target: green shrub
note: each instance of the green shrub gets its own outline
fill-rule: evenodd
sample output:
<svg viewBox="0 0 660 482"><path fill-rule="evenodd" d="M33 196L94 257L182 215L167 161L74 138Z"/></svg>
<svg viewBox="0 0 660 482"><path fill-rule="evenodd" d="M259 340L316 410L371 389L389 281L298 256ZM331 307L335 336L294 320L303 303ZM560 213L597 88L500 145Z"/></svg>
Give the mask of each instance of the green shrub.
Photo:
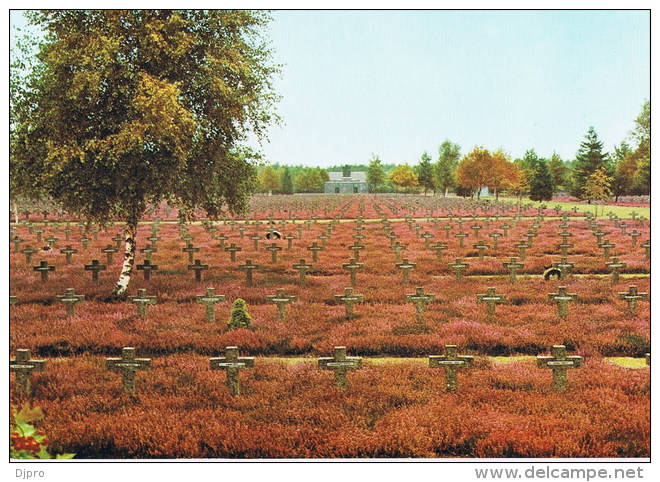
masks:
<svg viewBox="0 0 660 482"><path fill-rule="evenodd" d="M247 307L246 301L238 297L235 301L233 306L231 310L231 315L227 323L229 330L243 328L252 328L252 318L248 312Z"/></svg>

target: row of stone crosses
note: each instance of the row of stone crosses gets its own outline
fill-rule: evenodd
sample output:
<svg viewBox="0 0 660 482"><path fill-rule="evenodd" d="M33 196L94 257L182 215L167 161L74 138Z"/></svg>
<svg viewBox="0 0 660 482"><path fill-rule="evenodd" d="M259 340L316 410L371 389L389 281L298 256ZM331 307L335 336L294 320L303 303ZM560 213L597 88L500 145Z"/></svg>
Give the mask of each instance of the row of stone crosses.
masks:
<svg viewBox="0 0 660 482"><path fill-rule="evenodd" d="M435 294L424 293L424 287L417 287L414 293L406 294L405 298L416 307L416 321L418 325L424 325L427 305L435 300ZM577 294L568 292L566 286L560 286L557 293L549 293L548 298L557 304L558 316L563 319L568 318L568 304L578 300ZM215 304L225 301L225 295L216 294L214 287L207 287L205 293L196 297L196 301L205 305L206 309L206 317L209 322L215 322ZM364 302L364 295L355 293L353 287L346 287L343 294L334 295L335 299L345 305L345 319L351 319L355 317L355 304ZM477 301L486 304L487 316L495 316L496 305L506 303L506 295L496 293L495 287L488 287L485 293L476 295ZM297 301L297 296L285 293L285 289L278 289L276 294L268 296L268 301L277 305L277 320L286 321L286 306L291 303ZM630 314L634 316L637 312L639 301L648 300L648 293L639 292L636 285L630 285L627 292L618 292L619 298L627 302ZM137 289L137 295L128 298L130 302L136 305L138 315L146 318L148 306L157 304L156 296L146 294L146 289ZM86 299L84 295L76 294L74 288L68 288L64 294L57 296L58 300L66 306L68 317L75 317L75 306ZM15 304L20 300L15 296L10 296L10 306Z"/></svg>
<svg viewBox="0 0 660 482"><path fill-rule="evenodd" d="M582 356L568 355L565 345L553 345L551 351L551 355L536 356L537 368L550 369L553 373L553 388L558 391L565 391L567 387L567 370L582 367L584 360ZM106 370L122 373L122 389L129 394L136 394L136 372L151 369L151 358L136 358L136 349L132 347L123 347L121 358L106 358ZM231 395L240 395L241 391L239 376L239 370L254 367L255 357L241 357L237 346L230 346L225 349L224 357L214 357L209 360L211 370L226 370L226 383ZM445 355L429 355L429 368L443 368L445 372L445 386L447 392L456 392L458 385L457 373L459 369L473 367L474 357L469 355L457 355L457 345L445 345ZM321 357L317 360L319 369L333 370L335 384L342 390L346 390L348 385L347 376L348 371L362 368L362 357L347 356L346 346L335 346L333 357ZM31 359L30 349L17 349L16 358L10 361L10 371L16 373L16 387L21 395L29 396L32 392L30 378L31 373L45 370L46 360ZM646 353L646 364L650 367L650 353Z"/></svg>
<svg viewBox="0 0 660 482"><path fill-rule="evenodd" d="M395 266L401 270L404 284L409 282L410 272L418 266L402 256L402 252L407 248L397 238L389 221L383 221L383 228L390 240L390 247L395 253L397 262ZM610 256L611 250L617 246L608 240L602 240L603 233L598 225L594 223L592 229L598 245L603 251L603 256L611 261L605 265L611 270L612 283L618 283L620 272L627 265L616 256ZM526 235L527 239L516 245L519 250L519 256L501 264L509 270L509 283L515 283L518 271L523 268L527 250L532 246L532 240L538 233L539 224L535 223ZM350 272L351 285L356 286L356 272L364 268L364 263L360 263L360 252L366 248L361 242L364 236L361 232L364 228L360 222L355 228L355 243L347 248L351 253L350 262L341 266ZM198 259L193 260L194 254L201 250L190 242L192 238L185 226L180 226L180 234L187 243L182 251L188 253L188 270L194 271L196 282L202 282L202 272L210 268L209 264L204 264ZM157 251L156 243L161 239L158 235L158 225L154 224L149 244L141 250L145 255L144 263L136 266L137 270L143 271L145 280L150 280L152 271L158 271L158 265L152 264L151 255ZM564 230L557 235L564 240L558 246L562 251L562 259L552 265L560 277L568 275L575 265L567 259L568 249L574 246L566 239L573 235L566 230L567 224L562 224ZM438 261L442 261L442 252L447 249L447 245L440 242L430 244L431 232L418 233L422 226L416 225L409 219L409 225L425 242L426 249L435 251ZM326 249L326 240L331 237L334 224L328 224L325 233L320 235L321 245L314 242L306 248L312 253L312 262L318 262L318 252ZM236 261L236 254L243 249L232 242L230 246L224 246L225 236L212 234L218 229L211 225L205 225L214 238L221 241L221 247L230 253L232 263ZM462 258L456 258L454 262L447 265L455 271L456 282L462 282L464 271L470 267ZM291 267L299 273L301 283L305 283L307 273L314 267L303 258ZM92 272L92 280L99 281L99 273L108 267L95 258L90 264L84 265L84 269ZM246 271L246 284L253 285L253 271L261 268L249 259L237 268ZM42 281L47 281L50 272L55 271L56 267L43 260L32 269L40 273ZM15 235L11 240L15 245L15 251L25 254L28 264L36 250L30 246L20 249L20 245L24 240ZM101 250L107 257L108 264L112 263L114 253L119 251L123 236L117 235L113 240L117 243L116 247L109 245ZM271 263L277 263L278 252L284 249L273 242L265 249L271 253ZM78 251L69 245L59 251L66 256L67 265L71 263L71 255ZM479 258L483 259L485 250L491 246L481 241L473 246L479 253ZM650 240L640 245L646 249L646 257L650 260ZM495 231L489 236L493 236L493 246L497 249L497 238L503 235ZM261 236L255 233L252 237L257 251ZM283 237L287 240L289 250L294 236L290 234ZM633 234L633 249L637 244L637 236L641 235L636 230ZM466 234L459 232L461 246ZM477 235L481 225L472 225ZM505 236L510 225L505 223L504 227ZM619 227L625 228L627 224L621 223ZM241 225L242 233L246 229L245 225Z"/></svg>

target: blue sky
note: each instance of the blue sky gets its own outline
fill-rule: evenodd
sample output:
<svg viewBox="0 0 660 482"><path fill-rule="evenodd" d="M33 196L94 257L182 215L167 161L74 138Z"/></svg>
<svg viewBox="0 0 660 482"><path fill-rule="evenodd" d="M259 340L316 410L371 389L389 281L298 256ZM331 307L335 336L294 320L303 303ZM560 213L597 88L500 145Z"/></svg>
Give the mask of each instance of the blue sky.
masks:
<svg viewBox="0 0 660 482"><path fill-rule="evenodd" d="M645 99L650 98L650 36L649 13L645 11L275 11L269 31L276 62L284 64L281 77L276 81L276 91L284 97L277 108L284 121L283 127L273 126L263 152L271 162L324 166L368 162L373 152L386 162L415 164L425 150L436 158L438 145L446 138L460 145L464 155L477 144L493 150L501 147L513 157L521 157L529 147L545 158L556 152L566 159L572 159L589 127L593 125L608 151L626 137Z"/></svg>

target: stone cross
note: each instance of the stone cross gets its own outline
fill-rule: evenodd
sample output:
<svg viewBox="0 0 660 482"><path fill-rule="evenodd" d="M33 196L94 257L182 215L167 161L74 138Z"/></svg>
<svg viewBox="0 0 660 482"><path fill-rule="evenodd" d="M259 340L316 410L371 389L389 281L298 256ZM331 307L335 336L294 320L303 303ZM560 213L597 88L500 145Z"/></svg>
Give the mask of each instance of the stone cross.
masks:
<svg viewBox="0 0 660 482"><path fill-rule="evenodd" d="M318 263L318 252L324 249L323 247L318 245L316 241L314 241L311 246L306 247L307 250L312 252L312 262L316 263L317 261Z"/></svg>
<svg viewBox="0 0 660 482"><path fill-rule="evenodd" d="M605 233L599 229L595 229L593 232L593 234L596 238L596 242L599 247L601 243L602 245L602 237L605 236Z"/></svg>
<svg viewBox="0 0 660 482"><path fill-rule="evenodd" d="M463 274L464 270L468 268L470 264L463 263L462 258L455 258L455 262L447 265L451 268L455 270L456 282L460 283L463 279Z"/></svg>
<svg viewBox="0 0 660 482"><path fill-rule="evenodd" d="M630 313L634 315L637 311L638 301L648 299L648 294L643 292L638 292L638 288L634 285L630 285L628 292L619 292L619 298L627 301Z"/></svg>
<svg viewBox="0 0 660 482"><path fill-rule="evenodd" d="M474 236L475 238L479 238L479 233L482 228L482 226L477 224L475 224L471 226L472 231L473 229Z"/></svg>
<svg viewBox="0 0 660 482"><path fill-rule="evenodd" d="M572 269L575 265L574 263L567 261L567 257L561 257L559 262L552 263L552 267L556 268L560 270L561 274L560 278L564 278L567 274L569 274Z"/></svg>
<svg viewBox="0 0 660 482"><path fill-rule="evenodd" d="M240 265L237 267L241 270L245 270L246 276L246 284L249 286L253 286L253 276L252 272L260 267L259 265L253 264L251 259L247 259L245 265Z"/></svg>
<svg viewBox="0 0 660 482"><path fill-rule="evenodd" d="M444 368L445 372L445 386L447 392L455 392L457 389L457 373L459 368L470 368L473 366L474 358L473 356L463 355L457 355L457 345L445 345L445 355L429 355L429 368Z"/></svg>
<svg viewBox="0 0 660 482"><path fill-rule="evenodd" d="M572 248L575 246L571 243L563 242L557 246L561 249L561 253L564 257L568 256L568 249Z"/></svg>
<svg viewBox="0 0 660 482"><path fill-rule="evenodd" d="M54 249L56 244L56 243L60 240L52 235L45 239L51 249Z"/></svg>
<svg viewBox="0 0 660 482"><path fill-rule="evenodd" d="M9 301L10 306L13 305L17 304L19 301L19 297L17 296L11 296L10 294Z"/></svg>
<svg viewBox="0 0 660 482"><path fill-rule="evenodd" d="M618 257L611 257L609 263L606 263L606 266L611 269L612 273L611 280L612 284L618 283L620 274L620 269L625 268L627 263L619 261Z"/></svg>
<svg viewBox="0 0 660 482"><path fill-rule="evenodd" d="M70 241L70 236L72 232L72 229L67 225L62 231L64 232L65 236L65 241Z"/></svg>
<svg viewBox="0 0 660 482"><path fill-rule="evenodd" d="M487 314L490 316L494 316L495 310L497 304L502 304L506 301L506 297L504 295L495 293L495 287L488 287L485 294L477 294L477 300L487 304Z"/></svg>
<svg viewBox="0 0 660 482"><path fill-rule="evenodd" d="M257 234L252 235L254 236L250 236L250 238L253 242L253 249L254 251L258 251L258 245L259 241L261 238L261 236Z"/></svg>
<svg viewBox="0 0 660 482"><path fill-rule="evenodd" d="M504 263L503 262L503 266L509 270L509 283L512 284L516 283L516 276L518 270L524 267L524 264L518 262L518 258L512 256L510 262Z"/></svg>
<svg viewBox="0 0 660 482"><path fill-rule="evenodd" d="M300 281L303 285L306 281L306 273L311 269L313 265L311 264L306 264L305 259L300 259L298 264L293 264L293 268L299 271L300 279Z"/></svg>
<svg viewBox="0 0 660 482"><path fill-rule="evenodd" d="M277 317L279 321L284 321L286 317L286 305L297 300L297 297L293 295L286 295L283 289L278 289L276 295L272 295L268 296L268 300L273 303L277 304Z"/></svg>
<svg viewBox="0 0 660 482"><path fill-rule="evenodd" d="M583 357L579 356L567 356L565 345L553 345L551 350L552 356L537 356L537 367L549 369L553 370L553 383L555 391L565 391L567 387L567 370L573 368L580 368L583 363Z"/></svg>
<svg viewBox="0 0 660 482"><path fill-rule="evenodd" d="M278 252L283 250L283 248L279 246L275 243L271 243L270 245L265 248L268 252L269 250L271 254L271 263L276 263L277 261L277 254Z"/></svg>
<svg viewBox="0 0 660 482"><path fill-rule="evenodd" d="M530 244L523 241L522 241L514 246L515 247L519 249L519 258L524 261L526 258L526 249L530 248L531 246Z"/></svg>
<svg viewBox="0 0 660 482"><path fill-rule="evenodd" d="M568 315L568 302L575 301L577 300L577 294L567 293L567 286L560 286L558 289L558 293L551 293L548 295L549 299L553 300L557 303L558 307L558 313L559 317L565 319Z"/></svg>
<svg viewBox="0 0 660 482"><path fill-rule="evenodd" d="M289 232L287 235L283 236L283 240L284 238L287 242L287 249L290 250L291 250L292 246L292 241L297 238Z"/></svg>
<svg viewBox="0 0 660 482"><path fill-rule="evenodd" d="M498 249L498 241L502 234L498 232L494 232L487 235L493 239L493 249L496 250Z"/></svg>
<svg viewBox="0 0 660 482"><path fill-rule="evenodd" d="M194 245L190 243L188 243L185 248L182 248L182 251L188 253L188 263L191 264L193 263L194 255L195 253L199 252L200 248L192 246Z"/></svg>
<svg viewBox="0 0 660 482"><path fill-rule="evenodd" d="M365 249L365 246L361 244L360 245L358 241L355 241L353 245L349 246L348 249L353 253L353 257L357 260L355 261L360 261L360 251Z"/></svg>
<svg viewBox="0 0 660 482"><path fill-rule="evenodd" d="M152 257L152 253L157 252L157 248L151 244L147 244L145 247L140 250L145 256L145 260L147 260L151 261Z"/></svg>
<svg viewBox="0 0 660 482"><path fill-rule="evenodd" d="M25 240L21 238L18 236L13 236L15 237L11 238L11 242L14 243L14 252L16 253L20 253L20 246ZM40 242L39 238L38 240L37 238L37 242Z"/></svg>
<svg viewBox="0 0 660 482"><path fill-rule="evenodd" d="M254 367L254 357L240 357L238 347L234 346L229 346L225 348L225 357L210 358L210 368L213 370L226 370L226 383L230 393L235 397L241 394L239 375L239 370Z"/></svg>
<svg viewBox="0 0 660 482"><path fill-rule="evenodd" d="M225 301L225 295L216 295L214 287L207 287L205 295L198 295L196 298L197 302L205 304L206 309L207 321L212 323L215 322L215 309L214 307L216 303Z"/></svg>
<svg viewBox="0 0 660 482"><path fill-rule="evenodd" d="M113 262L113 256L118 250L115 248L110 244L108 244L105 248L100 251L107 254L107 264L112 264Z"/></svg>
<svg viewBox="0 0 660 482"><path fill-rule="evenodd" d="M408 258L403 258L402 262L396 264L395 266L401 270L402 270L403 283L408 285L409 279L409 274L412 269L416 268L416 263L409 262Z"/></svg>
<svg viewBox="0 0 660 482"><path fill-rule="evenodd" d="M322 234L317 237L321 240L321 246L324 248L326 248L327 243L327 239L331 238L330 237L330 236L326 234Z"/></svg>
<svg viewBox="0 0 660 482"><path fill-rule="evenodd" d="M230 259L232 262L236 262L236 253L242 251L242 248L235 245L235 243L231 243L230 246L224 248L224 251L230 252Z"/></svg>
<svg viewBox="0 0 660 482"><path fill-rule="evenodd" d="M419 236L424 239L425 245L425 249L430 249L430 239L434 237L433 236L432 234L428 232L425 232Z"/></svg>
<svg viewBox="0 0 660 482"><path fill-rule="evenodd" d="M627 235L626 229L628 226L628 224L624 222L621 222L619 225L620 231L621 229L621 234L625 236L626 235Z"/></svg>
<svg viewBox="0 0 660 482"><path fill-rule="evenodd" d="M478 256L480 260L483 260L484 256L484 250L489 249L489 245L485 244L482 240L478 243L473 245L473 249L474 248L478 250Z"/></svg>
<svg viewBox="0 0 660 482"><path fill-rule="evenodd" d="M72 254L74 254L78 252L78 250L74 249L69 245L68 245L64 248L59 250L61 254L65 254L66 260L66 264L70 264L71 262L71 258Z"/></svg>
<svg viewBox="0 0 660 482"><path fill-rule="evenodd" d="M611 257L610 256L610 249L614 248L616 245L612 243L609 242L609 240L605 240L605 241L599 244L598 246L603 249L603 254L606 259Z"/></svg>
<svg viewBox="0 0 660 482"><path fill-rule="evenodd" d="M346 319L352 319L354 316L354 304L363 302L364 297L360 294L355 294L352 287L346 287L343 295L334 295L337 300L343 302L345 306Z"/></svg>
<svg viewBox="0 0 660 482"><path fill-rule="evenodd" d="M228 236L223 235L225 234L216 235L214 239L220 241L219 246L220 248L224 250L225 248L225 240L229 239Z"/></svg>
<svg viewBox="0 0 660 482"><path fill-rule="evenodd" d="M644 243L640 245L641 247L645 248L646 260L650 259L651 251L651 247L650 238L648 241L647 239Z"/></svg>
<svg viewBox="0 0 660 482"><path fill-rule="evenodd" d="M154 232L152 235L146 238L147 240L153 248L157 248L157 242L161 240L162 238L160 237Z"/></svg>
<svg viewBox="0 0 660 482"><path fill-rule="evenodd" d="M146 289L138 289L137 295L133 297L129 297L130 302L136 304L139 317L146 317L147 313L147 309L148 305L157 303L155 296L146 296Z"/></svg>
<svg viewBox="0 0 660 482"><path fill-rule="evenodd" d="M137 371L151 370L151 359L143 358L136 358L136 349L133 347L124 347L122 350L122 358L106 358L106 369L110 371L120 372L122 375L122 382L123 390L130 394L135 394L135 376Z"/></svg>
<svg viewBox="0 0 660 482"><path fill-rule="evenodd" d="M106 265L101 265L98 259L93 259L90 265L84 265L84 269L90 271L92 271L92 280L98 282L99 280L99 272L107 269Z"/></svg>
<svg viewBox="0 0 660 482"><path fill-rule="evenodd" d="M158 265L155 265L151 264L151 260L149 259L145 259L142 265L136 265L136 269L144 272L144 279L146 280L150 280L151 274L151 272L159 269Z"/></svg>
<svg viewBox="0 0 660 482"><path fill-rule="evenodd" d="M436 242L436 243L430 246L429 248L434 251L436 252L437 259L438 261L442 261L443 257L443 251L447 249L447 245L443 243L440 242Z"/></svg>
<svg viewBox="0 0 660 482"><path fill-rule="evenodd" d="M16 349L16 358L9 363L11 371L16 373L16 386L18 391L25 396L30 396L32 392L29 376L33 371L37 372L44 371L46 360L31 360L30 349Z"/></svg>
<svg viewBox="0 0 660 482"><path fill-rule="evenodd" d="M531 230L524 235L527 237L527 243L529 246L527 247L532 247L533 243L533 238L539 235Z"/></svg>
<svg viewBox="0 0 660 482"><path fill-rule="evenodd" d="M320 357L318 360L318 366L320 369L333 370L335 373L334 377L335 383L341 390L347 390L347 371L362 368L362 357L351 357L347 356L347 350L345 346L334 346L334 357Z"/></svg>
<svg viewBox="0 0 660 482"><path fill-rule="evenodd" d="M362 269L365 265L362 263L358 263L354 258L350 258L348 263L341 266L350 271L350 280L351 286L356 286L356 274L357 270Z"/></svg>
<svg viewBox="0 0 660 482"><path fill-rule="evenodd" d="M464 237L465 239L468 235L469 234L462 232L460 232L454 235L454 236L458 238L459 240L459 248L463 248L464 246Z"/></svg>
<svg viewBox="0 0 660 482"><path fill-rule="evenodd" d="M67 310L67 317L75 317L75 305L80 302L84 301L85 297L82 295L75 294L75 290L72 288L68 288L64 295L58 295L57 298L61 301L59 302L65 303Z"/></svg>
<svg viewBox="0 0 660 482"><path fill-rule="evenodd" d="M42 241L42 236L43 232L44 232L42 228L38 227L34 230L34 232L36 235L36 239L37 243L41 243Z"/></svg>
<svg viewBox="0 0 660 482"><path fill-rule="evenodd" d="M33 267L33 270L36 271L40 272L41 276L41 281L45 283L48 279L48 275L50 271L55 271L57 267L53 266L49 266L47 261L43 260L42 260L38 266Z"/></svg>
<svg viewBox="0 0 660 482"><path fill-rule="evenodd" d="M89 241L90 243L91 239L85 236L84 236L80 238L80 240L82 244L83 249L87 250L89 246Z"/></svg>
<svg viewBox="0 0 660 482"><path fill-rule="evenodd" d="M195 274L195 281L197 282L201 282L202 280L202 271L210 269L208 264L201 264L201 261L199 259L195 259L194 263L188 265L188 270L193 270Z"/></svg>
<svg viewBox="0 0 660 482"><path fill-rule="evenodd" d="M396 262L400 264L402 257L402 251L406 250L406 245L401 244L398 240L391 245L391 248L394 252L395 250Z"/></svg>
<svg viewBox="0 0 660 482"><path fill-rule="evenodd" d="M511 227L508 223L504 223L500 228L501 228L503 232L503 236L506 237L508 236L508 230L512 228Z"/></svg>
<svg viewBox="0 0 660 482"><path fill-rule="evenodd" d="M118 234L110 240L115 241L117 250L120 250L121 248L121 243L125 240L123 236L120 234Z"/></svg>
<svg viewBox="0 0 660 482"><path fill-rule="evenodd" d="M642 235L641 234L639 231L635 230L633 230L630 234L631 238L632 248L636 248L637 246L637 238Z"/></svg>
<svg viewBox="0 0 660 482"><path fill-rule="evenodd" d="M424 316L426 305L433 301L436 295L428 294L424 293L424 287L417 287L414 294L406 294L406 299L414 304L416 308L416 323L421 326L425 326L425 320Z"/></svg>
<svg viewBox="0 0 660 482"><path fill-rule="evenodd" d="M26 259L26 263L31 263L33 253L35 253L39 251L31 247L31 245L28 245L20 251L21 253L25 255Z"/></svg>

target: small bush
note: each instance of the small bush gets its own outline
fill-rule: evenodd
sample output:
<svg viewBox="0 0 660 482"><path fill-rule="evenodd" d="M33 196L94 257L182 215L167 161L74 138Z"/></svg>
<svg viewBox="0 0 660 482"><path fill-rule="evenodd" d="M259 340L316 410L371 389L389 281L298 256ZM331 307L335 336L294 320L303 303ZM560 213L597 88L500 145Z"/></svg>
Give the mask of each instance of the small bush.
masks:
<svg viewBox="0 0 660 482"><path fill-rule="evenodd" d="M229 330L244 328L252 328L252 318L248 312L247 307L245 300L239 298L236 299L232 308L230 317L227 323Z"/></svg>

